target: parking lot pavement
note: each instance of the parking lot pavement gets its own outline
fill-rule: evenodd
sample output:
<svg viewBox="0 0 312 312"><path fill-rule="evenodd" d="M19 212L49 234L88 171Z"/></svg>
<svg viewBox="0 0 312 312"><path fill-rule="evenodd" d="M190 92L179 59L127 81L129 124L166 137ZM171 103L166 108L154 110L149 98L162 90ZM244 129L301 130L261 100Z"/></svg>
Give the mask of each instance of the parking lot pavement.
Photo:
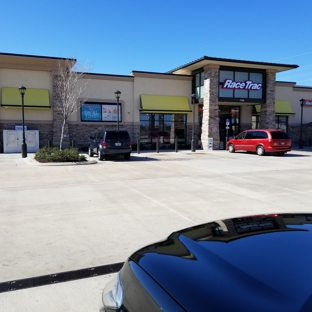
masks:
<svg viewBox="0 0 312 312"><path fill-rule="evenodd" d="M0 213L0 283L104 265L124 261L128 255L140 247L164 238L173 231L196 224L229 217L263 213L290 212L311 212L312 158L311 149L293 151L281 157L271 155L260 157L254 154L240 153L229 153L225 151L197 152L183 151L177 153L169 151L133 153L130 161L119 159L98 162L96 158L88 158L90 165L71 164L61 165L52 164L44 165L36 163L30 153L25 160L18 154L0 154L0 170L1 174L0 193L1 202ZM97 311L101 298L100 294L108 279L107 274L79 280L32 288L0 293L0 311Z"/></svg>
<svg viewBox="0 0 312 312"><path fill-rule="evenodd" d="M43 286L41 287L24 289L0 294L0 309L4 312L9 311L38 312L36 311L49 312L94 311L98 312L101 306L101 297L103 289L106 284L115 274L110 274L101 276L62 283Z"/></svg>

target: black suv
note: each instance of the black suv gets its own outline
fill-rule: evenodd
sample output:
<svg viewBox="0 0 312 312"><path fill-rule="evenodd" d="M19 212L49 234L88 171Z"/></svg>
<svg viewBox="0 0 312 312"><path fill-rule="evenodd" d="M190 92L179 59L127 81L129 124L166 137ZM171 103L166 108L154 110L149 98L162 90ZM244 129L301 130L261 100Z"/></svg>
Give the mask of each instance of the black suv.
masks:
<svg viewBox="0 0 312 312"><path fill-rule="evenodd" d="M97 132L94 136L89 136L92 141L88 149L88 153L91 158L95 154L97 154L99 160L103 160L108 156L114 156L123 155L125 160L129 160L132 149L132 143L128 131L124 130L102 130Z"/></svg>

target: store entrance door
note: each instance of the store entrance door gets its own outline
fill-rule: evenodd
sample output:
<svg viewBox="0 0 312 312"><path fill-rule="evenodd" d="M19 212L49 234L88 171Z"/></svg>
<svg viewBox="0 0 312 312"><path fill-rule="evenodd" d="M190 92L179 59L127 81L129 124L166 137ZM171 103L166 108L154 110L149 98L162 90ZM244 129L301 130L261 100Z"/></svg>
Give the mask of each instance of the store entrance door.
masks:
<svg viewBox="0 0 312 312"><path fill-rule="evenodd" d="M220 105L219 108L219 120L220 142L220 149L225 149L226 143L226 139L230 139L239 134L240 128L240 107L238 106L230 106ZM226 124L228 120L229 125L227 126Z"/></svg>

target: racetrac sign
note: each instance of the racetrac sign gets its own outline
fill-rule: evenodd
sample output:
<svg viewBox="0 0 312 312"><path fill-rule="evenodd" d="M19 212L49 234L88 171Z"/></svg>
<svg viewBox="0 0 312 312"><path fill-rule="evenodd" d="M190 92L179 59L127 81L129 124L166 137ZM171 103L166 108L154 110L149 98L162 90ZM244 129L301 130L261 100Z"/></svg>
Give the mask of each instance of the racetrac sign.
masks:
<svg viewBox="0 0 312 312"><path fill-rule="evenodd" d="M312 107L312 100L304 100L303 102L303 106L306 107Z"/></svg>
<svg viewBox="0 0 312 312"><path fill-rule="evenodd" d="M247 80L243 82L238 82L234 81L231 79L226 79L223 84L222 87L222 89L229 89L246 90L257 91L262 89L262 83L256 83L250 80Z"/></svg>

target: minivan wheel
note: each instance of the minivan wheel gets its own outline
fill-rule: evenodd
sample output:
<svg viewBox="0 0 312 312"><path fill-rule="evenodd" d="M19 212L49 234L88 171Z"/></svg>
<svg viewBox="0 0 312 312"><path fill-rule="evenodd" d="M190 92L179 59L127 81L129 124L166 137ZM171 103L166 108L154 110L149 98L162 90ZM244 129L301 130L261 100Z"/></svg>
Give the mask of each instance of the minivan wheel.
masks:
<svg viewBox="0 0 312 312"><path fill-rule="evenodd" d="M124 158L125 160L129 160L130 158L130 153L126 153L128 154L124 154Z"/></svg>
<svg viewBox="0 0 312 312"><path fill-rule="evenodd" d="M262 146L258 146L256 150L258 155L261 156L263 156L265 152L264 148Z"/></svg>
<svg viewBox="0 0 312 312"><path fill-rule="evenodd" d="M234 153L235 151L234 145L232 144L231 143L228 147L228 149L230 153Z"/></svg>
<svg viewBox="0 0 312 312"><path fill-rule="evenodd" d="M88 153L89 157L93 157L93 153L90 147L89 146Z"/></svg>
<svg viewBox="0 0 312 312"><path fill-rule="evenodd" d="M102 161L104 158L100 150L98 152L98 160Z"/></svg>

